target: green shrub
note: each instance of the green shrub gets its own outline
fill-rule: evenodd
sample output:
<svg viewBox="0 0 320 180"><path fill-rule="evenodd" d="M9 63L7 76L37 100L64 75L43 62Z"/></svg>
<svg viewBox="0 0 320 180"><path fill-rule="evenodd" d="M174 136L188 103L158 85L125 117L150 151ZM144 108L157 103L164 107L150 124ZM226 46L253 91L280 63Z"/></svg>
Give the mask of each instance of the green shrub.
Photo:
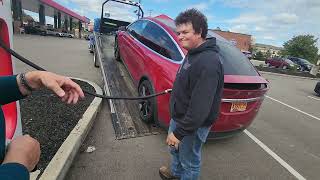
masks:
<svg viewBox="0 0 320 180"><path fill-rule="evenodd" d="M298 65L295 64L294 66L289 66L288 68L290 73L291 72L297 72Z"/></svg>

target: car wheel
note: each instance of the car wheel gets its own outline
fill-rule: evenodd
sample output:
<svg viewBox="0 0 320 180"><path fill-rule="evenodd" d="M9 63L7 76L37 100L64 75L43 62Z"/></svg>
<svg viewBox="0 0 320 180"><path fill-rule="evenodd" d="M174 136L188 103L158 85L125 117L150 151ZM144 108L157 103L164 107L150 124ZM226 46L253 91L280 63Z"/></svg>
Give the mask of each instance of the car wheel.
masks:
<svg viewBox="0 0 320 180"><path fill-rule="evenodd" d="M89 52L93 54L93 48L91 44L89 44Z"/></svg>
<svg viewBox="0 0 320 180"><path fill-rule="evenodd" d="M116 61L121 61L120 52L118 45L117 39L115 39L114 48L114 56Z"/></svg>
<svg viewBox="0 0 320 180"><path fill-rule="evenodd" d="M154 122L158 124L157 115L157 109L156 102L156 98L149 98L151 99L143 100L140 102L139 103L139 115L143 122L148 123ZM145 80L139 85L138 92L139 92L139 96L145 96L150 95L155 93L155 92L150 82L151 81Z"/></svg>
<svg viewBox="0 0 320 180"><path fill-rule="evenodd" d="M314 92L316 92L319 97L320 95L320 83L319 81L316 85L315 90L314 88Z"/></svg>
<svg viewBox="0 0 320 180"><path fill-rule="evenodd" d="M98 68L99 67L99 63L97 58L97 54L95 50L93 50L93 55L94 67Z"/></svg>
<svg viewBox="0 0 320 180"><path fill-rule="evenodd" d="M270 63L267 63L267 67L271 67Z"/></svg>

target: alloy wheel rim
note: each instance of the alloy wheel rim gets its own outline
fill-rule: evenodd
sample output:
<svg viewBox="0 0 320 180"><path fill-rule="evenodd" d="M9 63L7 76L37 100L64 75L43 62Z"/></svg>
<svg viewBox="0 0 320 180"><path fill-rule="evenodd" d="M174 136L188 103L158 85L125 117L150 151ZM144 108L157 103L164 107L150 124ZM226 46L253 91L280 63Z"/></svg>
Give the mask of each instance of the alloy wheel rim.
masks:
<svg viewBox="0 0 320 180"><path fill-rule="evenodd" d="M141 116L146 118L146 117L150 116L151 108L151 102L148 100L144 100L139 103L139 111ZM150 92L148 88L143 85L140 89L139 91L139 95L141 96L145 96L150 95Z"/></svg>

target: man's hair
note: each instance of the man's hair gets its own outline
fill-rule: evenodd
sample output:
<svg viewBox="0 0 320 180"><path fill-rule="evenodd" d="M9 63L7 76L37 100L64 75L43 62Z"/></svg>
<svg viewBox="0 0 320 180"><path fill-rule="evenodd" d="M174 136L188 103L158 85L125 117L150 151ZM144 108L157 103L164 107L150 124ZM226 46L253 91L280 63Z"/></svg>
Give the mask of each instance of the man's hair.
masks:
<svg viewBox="0 0 320 180"><path fill-rule="evenodd" d="M183 24L191 23L195 32L195 33L200 34L203 39L207 39L206 38L208 31L207 17L198 10L194 8L192 8L180 13L176 18L175 21L176 26Z"/></svg>

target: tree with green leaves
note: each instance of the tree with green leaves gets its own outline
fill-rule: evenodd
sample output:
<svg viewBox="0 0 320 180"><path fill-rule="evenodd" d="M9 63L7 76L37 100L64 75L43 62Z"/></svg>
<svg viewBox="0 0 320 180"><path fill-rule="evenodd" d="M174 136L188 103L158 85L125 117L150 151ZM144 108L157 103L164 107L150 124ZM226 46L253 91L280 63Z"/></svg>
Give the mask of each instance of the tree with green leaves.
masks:
<svg viewBox="0 0 320 180"><path fill-rule="evenodd" d="M258 51L255 55L254 59L255 58L257 60L265 60L265 58L262 52L260 51Z"/></svg>
<svg viewBox="0 0 320 180"><path fill-rule="evenodd" d="M270 50L271 49L267 50L267 52L265 54L265 58L270 58L272 54Z"/></svg>
<svg viewBox="0 0 320 180"><path fill-rule="evenodd" d="M300 36L295 36L290 40L284 43L283 47L284 47L283 55L292 56L302 58L307 60L314 64L317 62L318 54L318 49L316 45L318 38L316 38L312 35L298 35Z"/></svg>

